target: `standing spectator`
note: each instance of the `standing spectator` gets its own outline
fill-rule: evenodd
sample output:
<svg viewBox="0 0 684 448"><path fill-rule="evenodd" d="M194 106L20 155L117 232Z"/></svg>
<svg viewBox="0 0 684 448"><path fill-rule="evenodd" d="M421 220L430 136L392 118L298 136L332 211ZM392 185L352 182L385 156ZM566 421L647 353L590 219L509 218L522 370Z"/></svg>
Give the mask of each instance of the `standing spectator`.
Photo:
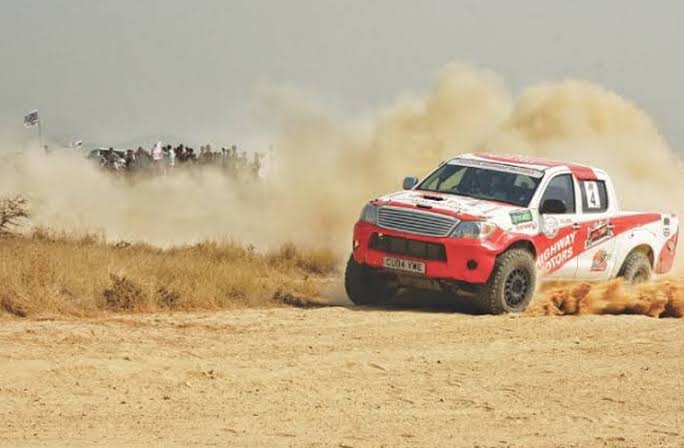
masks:
<svg viewBox="0 0 684 448"><path fill-rule="evenodd" d="M256 152L253 155L253 160L251 168L252 173L252 178L256 179L256 178L260 177L260 173L262 170L262 157L260 153Z"/></svg>
<svg viewBox="0 0 684 448"><path fill-rule="evenodd" d="M126 153L125 161L126 165L125 165L127 170L131 171L134 169L135 161L135 155L132 149L128 149Z"/></svg>
<svg viewBox="0 0 684 448"><path fill-rule="evenodd" d="M177 158L179 163L181 163L185 162L186 158L186 151L185 146L181 143L176 149L176 156Z"/></svg>
<svg viewBox="0 0 684 448"><path fill-rule="evenodd" d="M161 142L157 142L157 144L153 147L152 152L152 159L155 171L160 172L162 168L163 152L162 146Z"/></svg>
<svg viewBox="0 0 684 448"><path fill-rule="evenodd" d="M172 171L174 169L176 162L176 154L175 149L170 146L169 147L169 158L168 162L169 166L169 170Z"/></svg>
<svg viewBox="0 0 684 448"><path fill-rule="evenodd" d="M194 148L190 147L188 148L186 148L187 155L186 156L186 160L190 162L192 162L196 161L196 156L194 150Z"/></svg>

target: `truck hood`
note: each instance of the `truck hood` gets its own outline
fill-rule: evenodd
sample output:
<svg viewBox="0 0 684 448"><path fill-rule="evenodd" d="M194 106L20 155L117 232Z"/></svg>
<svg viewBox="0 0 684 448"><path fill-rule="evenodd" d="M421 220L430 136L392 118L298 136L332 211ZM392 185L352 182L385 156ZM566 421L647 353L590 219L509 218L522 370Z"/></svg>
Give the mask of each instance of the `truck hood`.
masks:
<svg viewBox="0 0 684 448"><path fill-rule="evenodd" d="M520 207L498 202L477 199L449 194L411 190L397 192L378 198L378 201L394 205L420 209L422 210L453 215L463 219L477 219L488 220L505 215L507 216L510 212L523 209Z"/></svg>

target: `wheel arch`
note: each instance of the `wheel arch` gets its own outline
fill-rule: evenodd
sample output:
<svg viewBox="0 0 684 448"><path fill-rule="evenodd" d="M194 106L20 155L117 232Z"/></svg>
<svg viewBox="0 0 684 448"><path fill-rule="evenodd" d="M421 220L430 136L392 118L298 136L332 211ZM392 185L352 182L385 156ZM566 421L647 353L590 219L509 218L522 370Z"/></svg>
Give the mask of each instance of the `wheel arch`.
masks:
<svg viewBox="0 0 684 448"><path fill-rule="evenodd" d="M522 249L527 251L531 253L535 261L537 260L537 249L535 245L532 240L524 239L519 239L509 243L498 255L498 257L509 251L513 249Z"/></svg>
<svg viewBox="0 0 684 448"><path fill-rule="evenodd" d="M642 243L637 245L627 252L622 260L619 271L618 270L618 275L622 275L624 271L625 263L631 254L638 252L644 253L648 257L651 267L651 269L655 269L655 253L651 245L646 243Z"/></svg>

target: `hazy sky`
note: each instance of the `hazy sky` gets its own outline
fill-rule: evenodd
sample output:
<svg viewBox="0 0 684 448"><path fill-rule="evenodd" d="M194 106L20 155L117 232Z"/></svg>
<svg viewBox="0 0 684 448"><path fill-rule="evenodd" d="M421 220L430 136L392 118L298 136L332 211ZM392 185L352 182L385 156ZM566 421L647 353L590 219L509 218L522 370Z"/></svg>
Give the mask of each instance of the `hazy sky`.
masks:
<svg viewBox="0 0 684 448"><path fill-rule="evenodd" d="M679 122L684 110L684 95L681 88L684 77L684 6L680 1L592 0L456 0L448 1L354 0L269 1L247 0L0 0L0 130L21 136L31 133L20 125L24 113L35 107L40 108L49 134L77 136L87 140L114 143L164 132L200 140L221 140L244 134L243 129L256 86L261 81L291 83L328 94L347 113L358 113L387 103L403 92L428 90L438 69L450 61L472 62L495 69L515 91L531 83L572 77L596 81L632 99L652 116L674 148L684 148L684 131Z"/></svg>

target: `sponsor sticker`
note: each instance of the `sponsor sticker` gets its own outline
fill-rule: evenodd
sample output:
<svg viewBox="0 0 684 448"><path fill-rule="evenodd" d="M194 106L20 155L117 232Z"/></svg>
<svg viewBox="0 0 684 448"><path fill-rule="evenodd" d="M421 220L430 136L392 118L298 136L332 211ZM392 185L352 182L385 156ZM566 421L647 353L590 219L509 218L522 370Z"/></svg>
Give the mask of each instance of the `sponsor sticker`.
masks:
<svg viewBox="0 0 684 448"><path fill-rule="evenodd" d="M559 229L559 224L556 218L549 216L545 216L542 221L543 229L542 229L545 236L550 239L554 238L557 236Z"/></svg>
<svg viewBox="0 0 684 448"><path fill-rule="evenodd" d="M515 230L520 231L532 230L536 230L537 226L538 225L534 222L530 222L526 223L515 226Z"/></svg>
<svg viewBox="0 0 684 448"><path fill-rule="evenodd" d="M608 266L608 262L611 256L604 250L600 248L594 255L592 259L592 264L590 270L593 272L605 272Z"/></svg>
<svg viewBox="0 0 684 448"><path fill-rule="evenodd" d="M585 248L587 249L614 236L614 231L613 227L608 220L600 220L588 228L587 233L587 238L585 242Z"/></svg>
<svg viewBox="0 0 684 448"><path fill-rule="evenodd" d="M511 221L513 225L517 225L530 222L534 219L530 210L521 210L523 211L518 211L510 213Z"/></svg>

